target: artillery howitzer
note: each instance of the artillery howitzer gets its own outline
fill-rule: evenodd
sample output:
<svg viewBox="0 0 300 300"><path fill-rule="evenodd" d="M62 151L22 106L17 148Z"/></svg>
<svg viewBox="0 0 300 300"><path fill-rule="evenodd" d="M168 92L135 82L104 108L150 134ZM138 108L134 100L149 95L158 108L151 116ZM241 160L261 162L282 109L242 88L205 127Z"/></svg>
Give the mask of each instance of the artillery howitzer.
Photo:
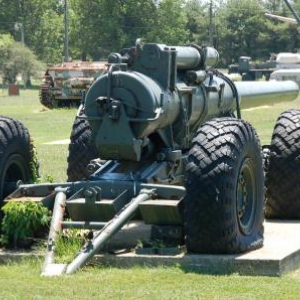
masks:
<svg viewBox="0 0 300 300"><path fill-rule="evenodd" d="M175 226L182 228L182 241L188 252L201 253L240 253L260 248L263 244L264 196L264 167L261 147L257 134L250 124L241 119L241 107L245 108L294 100L298 94L298 86L293 82L234 82L213 68L218 60L218 52L212 48L195 46L173 47L157 44L144 44L112 54L108 57L109 70L95 81L86 94L84 104L79 108L71 136L69 167L78 163L70 160L76 153L89 146L96 151L90 158L94 158L88 166L91 174L87 180L53 184L22 185L6 199L42 197L42 203L54 205L43 274L47 275L53 272L70 274L86 263L125 224L135 216L147 223L164 227ZM56 265L54 259L55 245L58 234L63 228L83 228L91 230L90 239L85 247L69 265ZM65 206L70 220L65 220ZM86 135L91 136L92 143ZM84 177L83 173L76 178Z"/></svg>

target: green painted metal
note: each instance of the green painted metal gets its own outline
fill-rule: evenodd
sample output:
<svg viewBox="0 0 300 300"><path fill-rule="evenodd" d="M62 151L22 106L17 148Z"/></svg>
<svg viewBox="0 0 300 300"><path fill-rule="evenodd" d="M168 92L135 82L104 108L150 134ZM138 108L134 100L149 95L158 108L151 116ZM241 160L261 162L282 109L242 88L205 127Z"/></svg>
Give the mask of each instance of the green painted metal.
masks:
<svg viewBox="0 0 300 300"><path fill-rule="evenodd" d="M183 201L173 200L167 199L169 200L161 199L157 199L153 200L149 200L145 201L139 205L140 213L141 211L142 218L146 224L165 225L183 225L183 218L182 214L183 210Z"/></svg>
<svg viewBox="0 0 300 300"><path fill-rule="evenodd" d="M190 148L192 139L199 125L213 118L233 114L240 106L245 108L279 102L293 100L297 97L299 89L295 82L254 82L234 83L227 77L206 67L216 64L219 55L216 50L209 47L203 48L197 46L175 47L157 44L144 44L128 50L122 54L111 54L108 60L110 64L109 71L93 83L86 96L84 110L79 116L88 120L92 128L94 142L102 159L109 159L136 161L141 161L150 156L154 156L158 151L158 147L163 148L186 150Z"/></svg>
<svg viewBox="0 0 300 300"><path fill-rule="evenodd" d="M56 202L63 198L72 221L61 221L61 208L54 208L54 215L64 228L77 228L102 229L99 233L69 266L53 264L51 243L48 242L50 260L46 261L45 274L60 273L72 273L87 262L122 226L135 215L149 224L183 226L183 201L186 191L184 185L187 160L192 141L200 125L209 120L219 117L240 117L240 107L251 107L285 101L292 101L298 96L299 88L295 82L252 82L234 83L228 77L211 68L217 63L219 56L217 51L213 48L194 45L182 47L169 46L158 44L137 44L135 47L123 50L121 54L113 52L108 59L109 66L107 72L96 79L88 91L83 105L78 109L77 117L88 120L92 130L92 138L101 159L107 161L100 164L87 181L33 185L22 185L6 199L38 199L50 207L57 207Z"/></svg>

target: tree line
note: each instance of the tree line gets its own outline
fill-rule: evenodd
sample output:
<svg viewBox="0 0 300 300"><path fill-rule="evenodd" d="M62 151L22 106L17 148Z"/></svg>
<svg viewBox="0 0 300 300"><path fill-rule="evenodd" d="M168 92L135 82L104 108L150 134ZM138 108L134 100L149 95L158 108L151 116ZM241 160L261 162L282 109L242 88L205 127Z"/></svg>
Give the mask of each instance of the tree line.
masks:
<svg viewBox="0 0 300 300"><path fill-rule="evenodd" d="M265 16L265 12L291 17L291 13L286 6L283 0L178 0L31 0L0 0L0 35L9 35L16 41L24 44L36 55L37 59L45 63L50 64L61 62L64 55L65 17L65 1L67 1L68 15L69 56L74 60L93 60L106 59L108 54L134 45L137 38L143 38L146 42L161 43L169 45L184 45L194 43L200 45L213 45L219 52L223 65L227 65L238 60L238 56L245 55L251 56L253 60L264 60L269 58L271 53L286 52L296 52L300 47L299 26L269 19ZM296 11L300 11L300 0L295 0L291 2Z"/></svg>

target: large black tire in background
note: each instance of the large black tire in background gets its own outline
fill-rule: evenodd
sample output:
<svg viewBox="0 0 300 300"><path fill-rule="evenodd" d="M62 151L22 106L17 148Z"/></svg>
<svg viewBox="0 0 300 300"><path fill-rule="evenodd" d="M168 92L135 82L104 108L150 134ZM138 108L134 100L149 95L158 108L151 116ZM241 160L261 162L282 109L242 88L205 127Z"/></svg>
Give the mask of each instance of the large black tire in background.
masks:
<svg viewBox="0 0 300 300"><path fill-rule="evenodd" d="M255 78L254 74L250 73L245 73L247 74L243 74L242 77L242 81L254 81L255 79Z"/></svg>
<svg viewBox="0 0 300 300"><path fill-rule="evenodd" d="M300 217L300 110L288 110L280 115L277 120L274 129L271 140L266 178L266 205L265 214L267 218L272 218L291 219Z"/></svg>
<svg viewBox="0 0 300 300"><path fill-rule="evenodd" d="M262 164L262 157L260 143L257 135L253 128L245 121L231 118L220 118L205 123L199 128L189 153L187 167L186 196L184 200L185 240L188 252L221 254L222 253L240 253L259 248L263 245L264 174Z"/></svg>
<svg viewBox="0 0 300 300"><path fill-rule="evenodd" d="M32 182L38 177L38 168L34 148L28 130L20 122L8 117L0 116L0 208L3 203L3 199L15 190L17 182L20 180L24 183Z"/></svg>
<svg viewBox="0 0 300 300"><path fill-rule="evenodd" d="M52 98L50 92L51 87L49 83L43 83L40 88L39 95L40 103L46 107L50 109L54 108L53 107Z"/></svg>
<svg viewBox="0 0 300 300"><path fill-rule="evenodd" d="M68 161L67 175L68 181L73 181L84 180L88 179L90 174L87 170L87 166L92 159L98 158L98 152L91 138L91 129L89 125L88 121L82 119L76 118L74 122L70 138Z"/></svg>

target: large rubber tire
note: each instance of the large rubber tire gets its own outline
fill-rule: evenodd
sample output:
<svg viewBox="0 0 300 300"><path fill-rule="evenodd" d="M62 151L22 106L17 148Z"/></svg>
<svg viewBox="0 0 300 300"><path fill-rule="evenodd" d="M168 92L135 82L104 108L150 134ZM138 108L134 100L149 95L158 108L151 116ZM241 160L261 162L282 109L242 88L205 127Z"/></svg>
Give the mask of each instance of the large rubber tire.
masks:
<svg viewBox="0 0 300 300"><path fill-rule="evenodd" d="M51 86L49 85L51 84L45 83L41 85L39 93L40 103L46 107L50 109L54 108L53 107L52 98L50 92Z"/></svg>
<svg viewBox="0 0 300 300"><path fill-rule="evenodd" d="M254 81L255 80L255 76L253 74L247 73L245 74L243 74L242 77L242 81Z"/></svg>
<svg viewBox="0 0 300 300"><path fill-rule="evenodd" d="M34 148L27 128L22 124L20 122L8 117L0 116L0 206L2 206L4 198L14 191L19 180L25 183L33 182L38 177L38 167Z"/></svg>
<svg viewBox="0 0 300 300"><path fill-rule="evenodd" d="M92 159L98 158L98 152L91 138L91 129L89 125L88 121L82 119L76 118L74 122L70 138L68 161L67 175L68 181L74 181L83 180L87 180L90 174L87 170L87 166Z"/></svg>
<svg viewBox="0 0 300 300"><path fill-rule="evenodd" d="M267 218L293 219L300 217L300 186L299 182L300 178L300 110L288 110L280 115L277 120L274 129L271 140L267 173L266 178L266 205L265 214Z"/></svg>
<svg viewBox="0 0 300 300"><path fill-rule="evenodd" d="M246 121L230 118L219 118L206 123L198 129L197 135L194 139L189 153L187 166L186 195L184 200L185 240L188 252L219 254L228 253L241 253L259 248L263 245L264 193L264 176L260 143L257 135L253 128Z"/></svg>

